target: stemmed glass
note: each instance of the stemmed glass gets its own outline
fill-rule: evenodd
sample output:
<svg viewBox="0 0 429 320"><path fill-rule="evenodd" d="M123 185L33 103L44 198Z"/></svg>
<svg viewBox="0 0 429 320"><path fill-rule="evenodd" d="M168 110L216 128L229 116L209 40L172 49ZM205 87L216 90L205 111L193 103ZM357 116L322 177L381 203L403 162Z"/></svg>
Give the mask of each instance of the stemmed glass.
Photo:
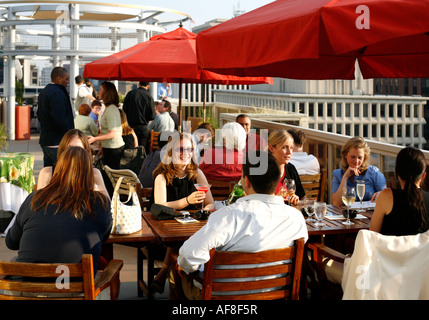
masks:
<svg viewBox="0 0 429 320"><path fill-rule="evenodd" d="M363 206L362 202L365 194L365 181L363 180L356 180L357 185L356 192L357 190L357 194L360 200L360 209L356 210L359 212L365 212L364 208L363 210Z"/></svg>
<svg viewBox="0 0 429 320"><path fill-rule="evenodd" d="M355 192L355 188L351 187L350 188L346 186L347 187L344 187L342 195L342 199L343 203L347 206L347 220L342 224L349 225L353 225L354 223L350 221L350 209L351 205L355 202L356 196Z"/></svg>
<svg viewBox="0 0 429 320"><path fill-rule="evenodd" d="M295 194L296 188L295 181L292 179L285 179L283 185L281 189L281 191L284 201L288 201L290 204L290 198Z"/></svg>
<svg viewBox="0 0 429 320"><path fill-rule="evenodd" d="M306 212L308 216L307 221L312 222L316 222L316 219L312 218L312 217L315 213L314 206L316 201L313 199L304 199L304 209Z"/></svg>
<svg viewBox="0 0 429 320"><path fill-rule="evenodd" d="M209 190L211 186L210 184L194 184L195 188L196 186L197 191L202 191L206 194ZM204 198L202 202L202 207L201 211L203 214L204 210Z"/></svg>
<svg viewBox="0 0 429 320"><path fill-rule="evenodd" d="M316 214L317 223L314 224L317 226L322 226L326 225L322 222L326 214L326 203L324 202L316 202L314 206L315 216Z"/></svg>

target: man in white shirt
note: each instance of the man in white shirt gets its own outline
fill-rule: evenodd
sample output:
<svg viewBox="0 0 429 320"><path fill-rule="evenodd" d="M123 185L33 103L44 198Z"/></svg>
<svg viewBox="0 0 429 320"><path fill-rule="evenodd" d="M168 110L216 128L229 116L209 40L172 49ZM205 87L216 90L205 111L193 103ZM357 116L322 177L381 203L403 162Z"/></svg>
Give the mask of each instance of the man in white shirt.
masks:
<svg viewBox="0 0 429 320"><path fill-rule="evenodd" d="M75 77L75 82L78 88L77 91L77 95L75 101L75 109L78 113L79 107L83 104L91 105L92 101L96 99L92 96L92 88L88 87L84 82L84 78L79 75Z"/></svg>
<svg viewBox="0 0 429 320"><path fill-rule="evenodd" d="M303 146L305 142L306 137L303 131L295 129L289 129L288 131L292 136L294 140L294 147L292 156L289 162L293 164L298 172L299 175L314 175L320 173L320 165L318 159L313 155L309 155L305 152L303 152Z"/></svg>
<svg viewBox="0 0 429 320"><path fill-rule="evenodd" d="M182 246L179 251L177 271L182 277L182 284L184 292L188 299L200 298L200 290L194 286L191 280L186 275L197 270L209 260L209 249L216 248L220 251L230 251L255 252L287 247L292 245L295 240L301 238L308 239L308 231L302 213L297 209L284 204L282 197L276 196L274 192L280 178L280 169L273 156L263 151L255 151L261 162L252 164L247 161L243 164L241 182L247 196L239 199L232 205L220 209L210 215L206 225L187 240ZM263 174L252 174L252 169L259 168L263 160L268 162L267 169Z"/></svg>

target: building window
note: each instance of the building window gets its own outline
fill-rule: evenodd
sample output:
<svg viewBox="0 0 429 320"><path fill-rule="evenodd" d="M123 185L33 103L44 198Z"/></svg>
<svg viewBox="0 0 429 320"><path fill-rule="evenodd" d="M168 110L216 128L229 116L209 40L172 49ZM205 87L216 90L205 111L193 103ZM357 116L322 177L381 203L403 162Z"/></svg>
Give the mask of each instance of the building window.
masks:
<svg viewBox="0 0 429 320"><path fill-rule="evenodd" d="M360 136L360 126L357 124L355 124L354 127L354 136Z"/></svg>
<svg viewBox="0 0 429 320"><path fill-rule="evenodd" d="M381 125L380 128L380 137L385 138L385 132L386 126L385 125Z"/></svg>
<svg viewBox="0 0 429 320"><path fill-rule="evenodd" d="M350 103L346 103L345 105L345 109L346 115L344 116L349 117L351 116L351 105Z"/></svg>
<svg viewBox="0 0 429 320"><path fill-rule="evenodd" d="M346 124L345 129L345 134L349 136L351 135L351 126L350 124Z"/></svg>
<svg viewBox="0 0 429 320"><path fill-rule="evenodd" d="M393 104L389 104L388 106L389 110L389 117L392 118L394 117L394 106Z"/></svg>
<svg viewBox="0 0 429 320"><path fill-rule="evenodd" d="M394 137L394 125L389 125L389 137Z"/></svg>
<svg viewBox="0 0 429 320"><path fill-rule="evenodd" d="M372 137L374 138L378 136L377 131L377 126L376 124L372 124L371 128L372 130Z"/></svg>
<svg viewBox="0 0 429 320"><path fill-rule="evenodd" d="M363 117L368 117L368 104L363 104Z"/></svg>
<svg viewBox="0 0 429 320"><path fill-rule="evenodd" d="M309 103L308 112L308 114L310 117L314 117L314 106L318 103Z"/></svg>
<svg viewBox="0 0 429 320"><path fill-rule="evenodd" d="M364 125L363 128L363 137L368 137L368 125Z"/></svg>

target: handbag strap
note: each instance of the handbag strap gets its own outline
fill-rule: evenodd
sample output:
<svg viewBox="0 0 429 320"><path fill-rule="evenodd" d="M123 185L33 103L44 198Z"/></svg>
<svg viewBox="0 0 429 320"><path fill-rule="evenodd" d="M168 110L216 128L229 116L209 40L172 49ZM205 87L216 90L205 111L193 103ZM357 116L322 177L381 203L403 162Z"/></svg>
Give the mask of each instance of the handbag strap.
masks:
<svg viewBox="0 0 429 320"><path fill-rule="evenodd" d="M125 177L121 176L117 181L115 187L113 195L119 195L119 193L118 191L122 182L123 178L124 179L128 181L129 193L127 202L131 199L132 195L132 194L136 192L135 189L130 180Z"/></svg>

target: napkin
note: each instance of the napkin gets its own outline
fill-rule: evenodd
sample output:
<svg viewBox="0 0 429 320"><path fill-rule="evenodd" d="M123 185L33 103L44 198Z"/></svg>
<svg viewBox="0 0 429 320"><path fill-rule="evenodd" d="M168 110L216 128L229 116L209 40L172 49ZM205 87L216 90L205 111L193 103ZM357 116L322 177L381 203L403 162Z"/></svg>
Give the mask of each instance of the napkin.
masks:
<svg viewBox="0 0 429 320"><path fill-rule="evenodd" d="M362 201L362 208L366 210L374 210L376 205L376 203L375 202L367 201ZM360 209L361 207L360 201L356 201L350 208L351 209Z"/></svg>
<svg viewBox="0 0 429 320"><path fill-rule="evenodd" d="M332 213L325 215L325 218L330 220L347 219L342 215ZM357 214L355 218L353 219L367 219L367 217L366 217L361 214Z"/></svg>

